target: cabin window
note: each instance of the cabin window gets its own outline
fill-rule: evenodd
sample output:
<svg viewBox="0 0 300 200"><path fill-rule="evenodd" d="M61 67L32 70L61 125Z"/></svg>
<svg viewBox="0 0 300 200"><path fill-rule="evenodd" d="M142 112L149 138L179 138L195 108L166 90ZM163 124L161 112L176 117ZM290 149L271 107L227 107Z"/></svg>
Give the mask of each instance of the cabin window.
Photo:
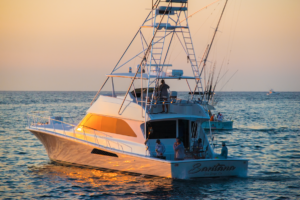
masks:
<svg viewBox="0 0 300 200"><path fill-rule="evenodd" d="M84 128L96 130L106 132L117 134L134 137L137 137L133 130L131 128L124 120L115 118L97 115L92 114L88 114L82 121L79 126Z"/></svg>
<svg viewBox="0 0 300 200"><path fill-rule="evenodd" d="M165 139L176 138L176 120L168 120L166 121L156 121L147 123L147 139L149 137L149 139ZM152 127L153 131L150 135L149 134L149 132Z"/></svg>

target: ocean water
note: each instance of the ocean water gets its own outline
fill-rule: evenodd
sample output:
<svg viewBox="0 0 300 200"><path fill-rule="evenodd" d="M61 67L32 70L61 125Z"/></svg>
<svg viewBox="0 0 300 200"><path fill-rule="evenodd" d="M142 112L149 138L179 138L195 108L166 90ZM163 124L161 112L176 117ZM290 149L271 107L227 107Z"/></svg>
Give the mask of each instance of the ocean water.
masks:
<svg viewBox="0 0 300 200"><path fill-rule="evenodd" d="M111 199L300 199L300 93L292 92L282 92L277 95L268 96L261 92L227 92L217 93L216 98L218 102L216 112L222 112L225 117L234 119L234 129L230 131L213 132L217 143L216 152L220 151L219 145L221 141L226 141L229 149L229 154L249 159L249 165L248 176L244 178L219 178L188 180L174 180L166 178L148 176L105 170L82 168L71 166L63 166L51 163L43 146L39 140L26 129L26 113L33 111L48 111L55 115L62 115L65 121L80 120L83 116L96 92L0 92L0 199L49 199L53 198L70 199L96 199L100 198ZM181 93L180 96L186 96L186 93Z"/></svg>

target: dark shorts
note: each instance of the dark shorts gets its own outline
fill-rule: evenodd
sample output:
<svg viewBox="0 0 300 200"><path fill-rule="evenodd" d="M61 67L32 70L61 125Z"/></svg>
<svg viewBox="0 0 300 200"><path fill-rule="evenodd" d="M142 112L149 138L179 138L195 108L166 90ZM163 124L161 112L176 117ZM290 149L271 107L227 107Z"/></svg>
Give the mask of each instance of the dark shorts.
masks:
<svg viewBox="0 0 300 200"><path fill-rule="evenodd" d="M169 99L166 97L160 97L160 101L167 101Z"/></svg>

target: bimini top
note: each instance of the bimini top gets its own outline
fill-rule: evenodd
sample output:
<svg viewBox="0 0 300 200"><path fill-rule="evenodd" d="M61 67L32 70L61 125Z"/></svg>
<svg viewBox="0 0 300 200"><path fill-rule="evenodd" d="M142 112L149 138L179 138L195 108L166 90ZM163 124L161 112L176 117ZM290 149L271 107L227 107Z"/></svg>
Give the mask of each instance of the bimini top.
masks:
<svg viewBox="0 0 300 200"><path fill-rule="evenodd" d="M171 11L187 11L187 7L171 7L161 6L157 8L159 9L157 10L166 11L164 10Z"/></svg>
<svg viewBox="0 0 300 200"><path fill-rule="evenodd" d="M112 74L108 74L105 76L110 77L128 78L134 78L135 74L136 73L114 73ZM198 79L193 76L159 76L160 79ZM148 78L148 74L144 73L143 72L142 78L147 80ZM136 79L141 79L141 74L139 74L141 73L137 74ZM156 75L151 75L150 73L150 79L154 78L158 78L157 77Z"/></svg>

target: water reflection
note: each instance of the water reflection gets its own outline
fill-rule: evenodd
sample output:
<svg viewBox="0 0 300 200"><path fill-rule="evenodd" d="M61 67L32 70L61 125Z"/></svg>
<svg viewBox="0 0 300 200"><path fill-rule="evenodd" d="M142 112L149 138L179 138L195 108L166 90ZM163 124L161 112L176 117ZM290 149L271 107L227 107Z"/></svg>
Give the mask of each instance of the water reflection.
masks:
<svg viewBox="0 0 300 200"><path fill-rule="evenodd" d="M39 176L39 178L47 181L46 185L54 185L59 190L70 191L79 196L87 198L102 197L116 197L126 199L143 198L147 199L192 198L205 198L214 194L214 196L221 196L228 189L232 189L233 185L238 186L234 190L242 190L249 183L249 179L227 177L223 178L212 178L188 180L177 180L166 178L142 175L138 174L102 169L85 168L73 166L67 166L54 163L50 163L29 168L33 175Z"/></svg>
<svg viewBox="0 0 300 200"><path fill-rule="evenodd" d="M127 195L140 194L145 193L151 191L156 193L157 191L167 193L173 189L172 179L158 177L148 176L138 174L115 171L103 169L83 168L82 167L70 166L61 165L56 163L50 163L39 166L30 167L31 174L40 176L40 178L48 180L48 184L55 184L59 181L64 181L67 185L70 184L72 188L80 188L90 194L87 195L103 195L107 194L112 195ZM86 189L92 189L90 192Z"/></svg>
<svg viewBox="0 0 300 200"><path fill-rule="evenodd" d="M249 159L249 170L247 178L234 178L187 180L175 180L163 178L144 176L113 171L62 166L50 163L45 149L35 136L25 130L26 122L26 113L39 110L47 110L53 113L69 113L78 120L82 119L95 93L91 92L0 92L0 199L37 199L41 198L90 199L100 198L111 199L211 199L240 199L244 198L263 199L282 199L286 198L295 199L300 198L300 152L299 148L300 138L300 93L283 93L275 98L267 98L265 93L218 93L216 97L219 101L217 108L220 112L234 120L234 129L229 131L213 132L217 142L216 151L220 153L220 141L226 141L230 155L240 156ZM68 123L69 118L69 114L64 114L64 118ZM187 93L183 92L178 94L182 98Z"/></svg>

